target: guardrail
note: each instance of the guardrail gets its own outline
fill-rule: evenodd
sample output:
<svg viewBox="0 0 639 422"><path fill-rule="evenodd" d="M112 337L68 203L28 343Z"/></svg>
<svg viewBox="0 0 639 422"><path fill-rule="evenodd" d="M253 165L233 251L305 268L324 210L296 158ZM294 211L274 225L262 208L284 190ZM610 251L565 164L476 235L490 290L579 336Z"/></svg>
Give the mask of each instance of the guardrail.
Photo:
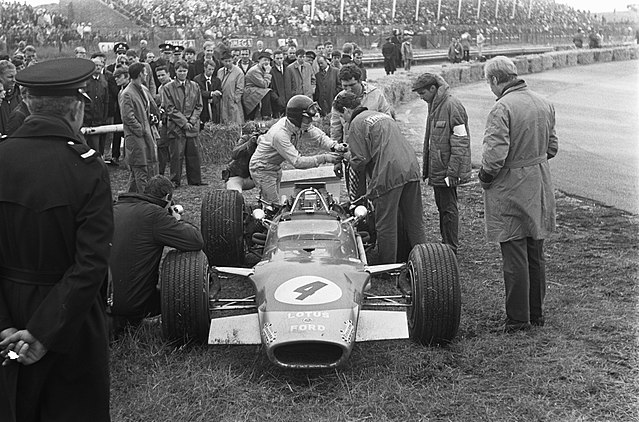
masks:
<svg viewBox="0 0 639 422"><path fill-rule="evenodd" d="M514 56L533 54L542 54L556 50L551 46L520 46L518 47L509 47L485 48L482 52L484 56L489 58L497 55ZM430 52L414 54L413 64L423 64L431 62L448 61L448 56L447 51L439 50ZM383 57L380 52L366 56L362 60L366 67L374 67L383 66ZM471 57L477 54L477 50L471 48Z"/></svg>

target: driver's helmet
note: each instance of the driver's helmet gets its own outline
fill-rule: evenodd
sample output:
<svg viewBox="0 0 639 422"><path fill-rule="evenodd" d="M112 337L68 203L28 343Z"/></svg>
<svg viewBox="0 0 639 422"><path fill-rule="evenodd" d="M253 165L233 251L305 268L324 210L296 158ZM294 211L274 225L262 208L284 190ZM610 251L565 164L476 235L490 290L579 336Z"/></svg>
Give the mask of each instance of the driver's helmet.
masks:
<svg viewBox="0 0 639 422"><path fill-rule="evenodd" d="M288 101L286 109L286 116L296 127L300 128L305 117L309 123L318 112L319 108L318 103L311 100L308 96L302 95L295 95Z"/></svg>

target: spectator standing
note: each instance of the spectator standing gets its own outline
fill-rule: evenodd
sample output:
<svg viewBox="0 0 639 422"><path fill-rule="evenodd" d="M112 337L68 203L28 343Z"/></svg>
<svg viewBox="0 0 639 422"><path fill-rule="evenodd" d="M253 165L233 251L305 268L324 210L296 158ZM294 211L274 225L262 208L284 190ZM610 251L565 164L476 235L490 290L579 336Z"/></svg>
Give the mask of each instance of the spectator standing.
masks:
<svg viewBox="0 0 639 422"><path fill-rule="evenodd" d="M584 38L583 29L579 28L573 37L573 42L576 48L583 48L583 44Z"/></svg>
<svg viewBox="0 0 639 422"><path fill-rule="evenodd" d="M506 295L506 322L504 328L506 332L528 329L531 325L544 326L543 303L546 291L544 241L555 229L555 199L548 159L554 157L559 149L555 129L555 108L543 97L531 91L523 80L517 78L517 68L509 58L499 55L487 62L484 70L490 89L498 99L488 116L483 143L482 163L479 176L484 192L485 216L487 240L500 243L503 261L503 267Z"/></svg>
<svg viewBox="0 0 639 422"><path fill-rule="evenodd" d="M156 140L158 133L155 125L159 123L160 112L148 89L142 82L145 77L146 68L143 63L133 63L129 68L130 82L119 96L119 102L125 137L125 153L127 165L130 171L128 191L142 193L152 177L158 174L158 162Z"/></svg>
<svg viewBox="0 0 639 422"><path fill-rule="evenodd" d="M199 85L202 96L203 108L201 116L200 117L202 128L206 122L210 122L218 124L220 121L220 115L219 111L220 107L221 91L221 81L215 74L216 63L212 60L207 60L205 63L205 68L204 72L196 76L193 80Z"/></svg>
<svg viewBox="0 0 639 422"><path fill-rule="evenodd" d="M391 41L391 37L387 37L385 42L382 47L382 54L384 58L384 68L387 76L393 74L396 70L396 62L397 58L396 45Z"/></svg>
<svg viewBox="0 0 639 422"><path fill-rule="evenodd" d="M246 74L250 68L252 68L255 64L250 58L250 50L248 49L241 49L240 52L240 57L239 61L237 65L242 71L245 76Z"/></svg>
<svg viewBox="0 0 639 422"><path fill-rule="evenodd" d="M108 115L109 97L109 92L108 83L103 73L104 65L104 57L97 56L92 58L95 68L93 73L86 83L85 91L91 97L91 102L86 102L85 109L83 127L89 127L99 126L106 123ZM91 135L87 134L85 138L88 145L100 154L100 156L104 156L105 148L106 134Z"/></svg>
<svg viewBox="0 0 639 422"><path fill-rule="evenodd" d="M175 63L176 79L164 87L162 91L162 106L166 113L168 122L167 127L167 133L169 142L171 179L175 186L179 187L181 183L183 161L186 165L187 184L196 186L204 184L201 175L201 163L198 139L200 128L200 116L203 107L201 94L198 84L187 79L188 69L188 64L181 60Z"/></svg>
<svg viewBox="0 0 639 422"><path fill-rule="evenodd" d="M0 134L6 134L9 124L9 117L14 109L17 108L22 100L20 89L15 83L16 71L16 67L9 60L0 60L0 82L4 88L5 91L5 95L0 104Z"/></svg>
<svg viewBox="0 0 639 422"><path fill-rule="evenodd" d="M143 85L147 87L149 91L154 95L157 91L152 69L149 63L141 62L136 51L132 49L129 49L126 54L128 62L128 66L138 62L142 63L145 68L144 75L142 81Z"/></svg>
<svg viewBox="0 0 639 422"><path fill-rule="evenodd" d="M291 64L295 62L297 59L297 48L294 46L289 46L287 50L287 56L285 57L284 62L285 67L287 67Z"/></svg>
<svg viewBox="0 0 639 422"><path fill-rule="evenodd" d="M110 311L116 336L127 326L137 326L144 318L159 315L161 311L160 304L160 291L157 287L158 283L159 266L164 247L175 248L181 251L197 251L203 247L203 240L199 229L181 220L181 215L172 209L174 187L169 179L158 174L149 180L143 193L125 193L120 195L114 207L114 232L110 266L112 277L109 294L112 303Z"/></svg>
<svg viewBox="0 0 639 422"><path fill-rule="evenodd" d="M312 99L314 94L316 85L315 76L312 71L312 68L305 58L305 49L297 49L296 54L297 60L285 68L284 78L286 97L287 101L295 95L305 95Z"/></svg>
<svg viewBox="0 0 639 422"><path fill-rule="evenodd" d="M271 68L271 73L272 77L271 82L271 106L274 119L280 117L284 114L286 107L286 94L284 86L284 73L285 69L284 62L284 52L280 50L274 52L273 57L273 64Z"/></svg>
<svg viewBox="0 0 639 422"><path fill-rule="evenodd" d="M196 75L203 74L205 71L206 64L205 66L206 61L213 61L215 65L214 71L213 75L217 75L217 71L222 67L221 63L215 56L215 45L213 41L205 41L203 48L204 51L202 57L197 59L194 64L195 70Z"/></svg>
<svg viewBox="0 0 639 422"><path fill-rule="evenodd" d="M457 185L470 181L471 169L471 155L467 113L463 105L450 91L450 87L440 75L425 73L417 78L413 85L412 90L417 92L422 99L428 103L428 113L423 148L423 171L422 176L424 180L428 179L428 184L432 186L439 215L439 223L442 242L447 245L456 253L459 245L458 234L459 219Z"/></svg>
<svg viewBox="0 0 639 422"><path fill-rule="evenodd" d="M331 112L332 104L337 94L341 89L341 84L339 78L339 71L328 64L326 57L318 56L317 61L320 70L315 76L317 85L316 88L316 97L320 110L320 116L325 116Z"/></svg>
<svg viewBox="0 0 639 422"><path fill-rule="evenodd" d="M344 65L352 62L352 55L354 48L354 47L353 43L347 42L343 44L342 49L342 55L340 59L340 63L342 66Z"/></svg>
<svg viewBox="0 0 639 422"><path fill-rule="evenodd" d="M252 53L251 60L256 63L259 61L259 56L263 51L264 53L264 44L262 40L257 40L256 43L256 50Z"/></svg>
<svg viewBox="0 0 639 422"><path fill-rule="evenodd" d="M111 81L109 94L110 102L114 103L109 111L113 113L112 124L118 124L122 123L120 110L120 106L118 101L120 92L129 84L130 80L128 70L128 66L121 64L116 68ZM123 132L114 132L113 135L111 149L111 161L108 163L118 166L121 156L121 147L123 135ZM113 97L114 101L110 101Z"/></svg>
<svg viewBox="0 0 639 422"><path fill-rule="evenodd" d="M114 73L115 69L118 64L124 64L128 66L128 58L126 57L126 53L129 49L128 44L123 42L119 42L114 45L113 50L116 55L116 59L115 62L107 66L106 68L109 72Z"/></svg>
<svg viewBox="0 0 639 422"><path fill-rule="evenodd" d="M184 59L189 67L189 70L187 74L187 79L194 80L194 77L198 74L196 68L195 61L196 63L196 52L194 48L189 46L185 48L183 53Z"/></svg>
<svg viewBox="0 0 639 422"><path fill-rule="evenodd" d="M477 61L483 61L483 48L485 41L485 36L483 35L483 31L480 29L478 29L477 34L476 41L478 53Z"/></svg>
<svg viewBox="0 0 639 422"><path fill-rule="evenodd" d="M223 67L219 69L217 75L221 82L222 91L220 113L220 123L227 124L235 123L241 125L244 121L241 101L245 84L243 72L237 66L233 64L231 52L227 51L222 54L222 59Z"/></svg>
<svg viewBox="0 0 639 422"><path fill-rule="evenodd" d="M463 52L462 47L460 43L457 38L453 37L449 46L448 53L448 58L450 62L454 64L456 63L460 63L463 56Z"/></svg>
<svg viewBox="0 0 639 422"><path fill-rule="evenodd" d="M139 57L141 62L147 62L146 57L147 59L147 53L149 52L147 40L143 39L141 39L139 43L140 50Z"/></svg>
<svg viewBox="0 0 639 422"><path fill-rule="evenodd" d="M156 71L157 77L160 83L158 90L158 98L156 98L156 103L160 108L160 123L158 131L159 136L157 144L158 166L159 175L164 175L167 163L170 163L170 155L167 126L168 124L168 119L165 111L161 106L162 92L166 84L170 83L171 79L166 66L157 66Z"/></svg>
<svg viewBox="0 0 639 422"><path fill-rule="evenodd" d="M412 40L412 36L407 35L402 45L402 56L404 60L404 70L407 72L411 70L412 61L414 57L413 52Z"/></svg>
<svg viewBox="0 0 639 422"><path fill-rule="evenodd" d="M466 31L461 35L460 40L460 41L462 48L462 60L469 62L470 60L470 48L471 38L470 34Z"/></svg>
<svg viewBox="0 0 639 422"><path fill-rule="evenodd" d="M264 51L258 55L258 63L249 70L245 77L245 86L242 98L243 107L246 120L255 120L259 111L261 119L268 119L272 115L270 95L271 89L270 87L272 79L270 61L271 56L268 52Z"/></svg>
<svg viewBox="0 0 639 422"><path fill-rule="evenodd" d="M0 144L0 172L2 179L14 182L0 184L0 243L7 246L0 251L0 347L4 359L9 350L18 353L20 358L0 370L0 404L3 410L2 419L9 421L61 420L109 422L109 368L105 308L99 291L106 278L113 231L112 200L108 173L104 164L79 135L83 119L84 97L79 90L93 72L94 63L85 59L68 58L41 62L29 67L17 76L17 81L28 89L27 101L32 114L12 136Z"/></svg>
<svg viewBox="0 0 639 422"><path fill-rule="evenodd" d="M419 165L413 148L405 138L395 120L387 114L360 107L360 98L354 92L346 92L335 99L334 108L349 122L348 141L350 156L349 163L355 174L368 178L366 197L372 201L375 208L375 226L377 234L378 264L404 262L413 246L426 242L423 218ZM399 244L399 237L406 238L406 245Z"/></svg>
<svg viewBox="0 0 639 422"><path fill-rule="evenodd" d="M24 121L30 114L25 98L23 98L19 104L11 113L9 117L9 123L6 129L7 131L6 135L10 135L22 125ZM0 103L4 95L4 90L0 83L0 91L2 92L2 96L0 96Z"/></svg>
<svg viewBox="0 0 639 422"><path fill-rule="evenodd" d="M81 58L86 59L87 57L87 52L85 48L81 46L79 46L74 49L74 54L76 58Z"/></svg>
<svg viewBox="0 0 639 422"><path fill-rule="evenodd" d="M360 48L356 48L353 53L353 62L357 65L361 72L361 81L366 81L367 79L367 71L362 60L363 58L363 52Z"/></svg>

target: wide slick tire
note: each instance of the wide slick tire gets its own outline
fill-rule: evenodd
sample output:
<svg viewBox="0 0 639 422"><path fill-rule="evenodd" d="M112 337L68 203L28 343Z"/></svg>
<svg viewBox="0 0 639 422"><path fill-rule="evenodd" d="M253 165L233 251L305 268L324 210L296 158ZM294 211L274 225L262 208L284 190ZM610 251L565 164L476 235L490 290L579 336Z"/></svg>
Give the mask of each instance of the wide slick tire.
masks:
<svg viewBox="0 0 639 422"><path fill-rule="evenodd" d="M460 324L461 306L461 293L458 264L454 253L448 246L441 244L421 244L415 246L410 253L407 265L407 276L411 286L411 304L407 311L410 339L424 345L445 344L451 342L457 333Z"/></svg>
<svg viewBox="0 0 639 422"><path fill-rule="evenodd" d="M162 332L165 339L172 341L187 342L191 340L205 344L208 340L210 321L209 296L209 269L207 257L202 251L186 252L171 250L166 256L163 262L160 273L161 304L162 316Z"/></svg>
<svg viewBox="0 0 639 422"><path fill-rule="evenodd" d="M209 190L203 197L201 209L201 231L205 243L204 250L211 265L222 266L239 266L243 264L245 256L244 233L244 199L240 192L232 190Z"/></svg>

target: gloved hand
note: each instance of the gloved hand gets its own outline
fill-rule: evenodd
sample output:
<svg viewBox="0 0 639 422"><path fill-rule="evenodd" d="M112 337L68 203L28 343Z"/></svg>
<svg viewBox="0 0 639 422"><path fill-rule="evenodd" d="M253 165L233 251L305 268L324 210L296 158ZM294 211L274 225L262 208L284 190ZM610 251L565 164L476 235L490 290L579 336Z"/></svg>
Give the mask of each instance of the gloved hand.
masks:
<svg viewBox="0 0 639 422"><path fill-rule="evenodd" d="M343 177L344 173L343 166L341 162L339 163L334 164L334 172L337 177L341 179Z"/></svg>

